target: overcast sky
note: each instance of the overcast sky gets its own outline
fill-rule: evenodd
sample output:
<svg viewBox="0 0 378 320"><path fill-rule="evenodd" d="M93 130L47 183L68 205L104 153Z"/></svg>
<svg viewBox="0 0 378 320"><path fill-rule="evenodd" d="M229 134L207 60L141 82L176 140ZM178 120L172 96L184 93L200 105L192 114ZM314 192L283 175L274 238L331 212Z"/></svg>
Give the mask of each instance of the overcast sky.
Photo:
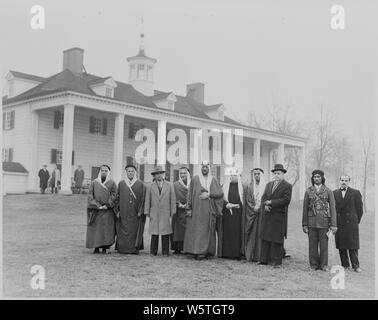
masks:
<svg viewBox="0 0 378 320"><path fill-rule="evenodd" d="M1 13L0 26L3 33L1 44L1 62L3 76L9 69L44 76L50 76L62 70L62 51L71 47L78 46L84 49L84 64L87 72L101 76L113 76L116 80L128 82L128 67L126 58L138 52L142 15L144 20L145 46L146 54L158 60L155 69L155 89L172 92L182 95L186 95L186 84L194 82L205 82L205 104L223 103L230 117L244 119L250 110L262 111L274 98L278 104L292 103L297 118L313 117L315 107L322 103L334 110L339 128L348 128L348 133L353 134L358 123L372 119L374 94L376 94L377 52L376 12L378 5L373 1L254 1L248 0L227 1L223 0L180 1L176 0L134 1L121 0L11 1L1 0ZM36 4L42 5L46 12L46 30L33 30L30 26L30 8ZM331 5L342 4L345 10L345 30L331 30Z"/></svg>

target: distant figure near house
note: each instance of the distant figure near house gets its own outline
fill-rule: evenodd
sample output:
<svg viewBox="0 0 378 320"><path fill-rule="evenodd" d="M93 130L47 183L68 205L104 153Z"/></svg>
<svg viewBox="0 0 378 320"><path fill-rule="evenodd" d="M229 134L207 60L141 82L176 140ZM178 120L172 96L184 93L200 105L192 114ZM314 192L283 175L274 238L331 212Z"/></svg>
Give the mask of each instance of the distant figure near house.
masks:
<svg viewBox="0 0 378 320"><path fill-rule="evenodd" d="M59 180L61 180L60 176L60 172L56 165L55 165L53 169L53 171L51 175L49 185L51 189L51 193L54 194L54 193L58 193L58 191L61 181Z"/></svg>
<svg viewBox="0 0 378 320"><path fill-rule="evenodd" d="M83 168L82 170L82 165L79 165L77 169L75 170L74 174L75 190L80 194L81 192L84 179L85 174Z"/></svg>
<svg viewBox="0 0 378 320"><path fill-rule="evenodd" d="M48 186L48 182L50 175L48 170L47 169L47 165L43 165L43 168L39 170L38 177L39 175L40 181L40 190L41 194L45 194L45 190L46 190Z"/></svg>

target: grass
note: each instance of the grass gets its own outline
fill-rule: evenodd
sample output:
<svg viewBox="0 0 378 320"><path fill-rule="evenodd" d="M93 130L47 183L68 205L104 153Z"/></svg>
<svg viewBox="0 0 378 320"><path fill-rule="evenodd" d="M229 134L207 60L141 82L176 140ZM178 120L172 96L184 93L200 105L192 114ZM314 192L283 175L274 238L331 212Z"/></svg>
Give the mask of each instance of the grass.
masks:
<svg viewBox="0 0 378 320"><path fill-rule="evenodd" d="M5 297L31 297L142 298L286 298L374 298L374 212L365 212L360 227L360 261L363 273L346 272L345 290L332 290L330 283L332 276L329 272L311 271L308 264L308 239L301 229L301 216L300 203L290 206L288 238L284 246L292 257L284 260L283 269L274 269L269 266L262 266L244 261L235 261L215 258L203 261L192 260L185 256L153 257L149 255L149 235L145 231L145 249L139 256L118 254L112 250L110 255L93 255L91 250L85 249L86 217L86 195L65 196L61 195L29 195L4 196L3 224L3 292ZM30 270L33 265L41 265L45 268L46 280L44 290L33 290L30 285L31 275ZM338 254L335 250L335 261L329 249L329 265L339 264Z"/></svg>

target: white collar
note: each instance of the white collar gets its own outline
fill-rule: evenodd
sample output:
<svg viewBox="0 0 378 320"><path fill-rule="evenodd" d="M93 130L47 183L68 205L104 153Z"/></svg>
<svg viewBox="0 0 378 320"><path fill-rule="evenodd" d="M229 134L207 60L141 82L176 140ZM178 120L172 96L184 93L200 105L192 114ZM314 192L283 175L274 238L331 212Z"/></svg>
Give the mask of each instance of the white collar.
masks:
<svg viewBox="0 0 378 320"><path fill-rule="evenodd" d="M210 186L213 178L211 174L210 175L210 171L208 175L208 176L205 178L202 173L200 174L199 175L199 179L202 186L204 188L209 192L210 192ZM207 185L206 183L207 181ZM206 179L206 182L205 180Z"/></svg>
<svg viewBox="0 0 378 320"><path fill-rule="evenodd" d="M126 177L124 180L127 186L130 188L134 185L137 180L137 179L134 175L134 177L131 181L130 179Z"/></svg>

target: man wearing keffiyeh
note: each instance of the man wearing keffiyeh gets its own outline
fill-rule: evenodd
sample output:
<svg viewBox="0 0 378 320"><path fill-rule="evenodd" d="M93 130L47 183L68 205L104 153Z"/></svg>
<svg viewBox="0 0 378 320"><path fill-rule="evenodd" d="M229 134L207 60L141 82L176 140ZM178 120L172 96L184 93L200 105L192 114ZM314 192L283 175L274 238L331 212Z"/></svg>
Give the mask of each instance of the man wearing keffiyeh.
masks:
<svg viewBox="0 0 378 320"><path fill-rule="evenodd" d="M117 187L115 182L110 177L110 167L107 165L101 165L97 179L93 180L89 189L87 211L87 224L86 247L89 248L95 248L94 253L99 253L99 249L102 248L102 253L108 253L109 249L115 240L115 215L113 209L117 193Z"/></svg>
<svg viewBox="0 0 378 320"><path fill-rule="evenodd" d="M143 213L146 189L144 183L136 177L137 169L133 164L130 164L125 167L126 175L125 179L119 182L116 205L117 219L116 228L117 232L116 249L119 253L134 254L138 254L140 250L144 250L143 238L143 234L145 222L145 217Z"/></svg>
<svg viewBox="0 0 378 320"><path fill-rule="evenodd" d="M175 191L177 208L175 214L172 219L172 226L173 232L171 249L174 250L174 254L180 254L183 249L183 244L185 236L186 220L186 208L188 189L191 181L190 176L190 170L186 167L181 167L179 170L179 180L174 183L174 187Z"/></svg>

